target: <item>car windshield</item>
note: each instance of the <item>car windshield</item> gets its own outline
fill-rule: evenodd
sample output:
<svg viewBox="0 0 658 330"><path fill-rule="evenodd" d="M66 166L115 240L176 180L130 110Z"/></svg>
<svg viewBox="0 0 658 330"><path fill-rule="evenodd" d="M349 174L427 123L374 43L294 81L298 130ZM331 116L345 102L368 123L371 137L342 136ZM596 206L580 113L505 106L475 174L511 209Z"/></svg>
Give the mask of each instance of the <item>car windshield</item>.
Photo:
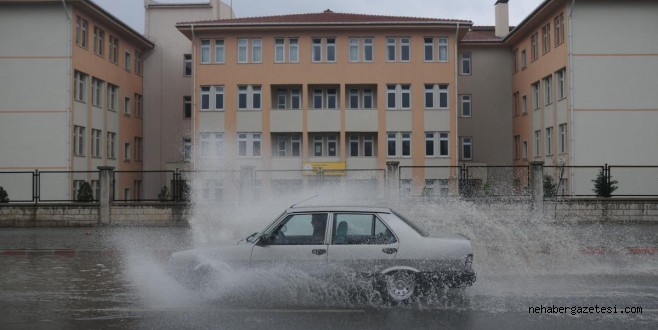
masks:
<svg viewBox="0 0 658 330"><path fill-rule="evenodd" d="M394 210L391 210L393 214L394 214L412 228L421 235L426 237L429 236L429 233L423 230L419 227L413 222L398 212Z"/></svg>
<svg viewBox="0 0 658 330"><path fill-rule="evenodd" d="M255 242L257 237L259 237L275 224L274 223L282 217L285 213L285 211L284 211L276 217L261 230L252 234L245 238L246 241L250 243L254 243Z"/></svg>

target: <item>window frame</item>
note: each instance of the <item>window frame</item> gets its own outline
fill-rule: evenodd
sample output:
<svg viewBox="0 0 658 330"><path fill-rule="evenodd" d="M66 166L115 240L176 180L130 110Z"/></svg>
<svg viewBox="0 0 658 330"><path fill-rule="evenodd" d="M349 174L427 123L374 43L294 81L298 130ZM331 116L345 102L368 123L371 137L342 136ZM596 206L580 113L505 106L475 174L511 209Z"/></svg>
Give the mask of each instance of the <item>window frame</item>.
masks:
<svg viewBox="0 0 658 330"><path fill-rule="evenodd" d="M472 137L461 137L461 159L464 160L469 160L467 161L473 160L473 141ZM467 151L467 147L468 149L468 154Z"/></svg>

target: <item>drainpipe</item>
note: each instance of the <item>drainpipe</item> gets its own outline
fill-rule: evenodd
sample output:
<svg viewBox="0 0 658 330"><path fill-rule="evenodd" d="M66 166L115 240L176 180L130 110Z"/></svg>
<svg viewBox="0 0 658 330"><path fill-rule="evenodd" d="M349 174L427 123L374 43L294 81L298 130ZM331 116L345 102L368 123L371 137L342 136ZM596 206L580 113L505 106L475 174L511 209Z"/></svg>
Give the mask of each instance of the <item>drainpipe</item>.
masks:
<svg viewBox="0 0 658 330"><path fill-rule="evenodd" d="M194 64L196 61L196 52L195 39L194 24L191 24L192 42L192 50L191 54L192 58L192 75L193 79L192 96L192 111L191 115L192 131L192 136L190 137L191 145L191 157L190 161L193 169L196 169L195 164L195 157L196 159L195 150L196 150L195 146L196 138L195 140L196 132L196 116L195 112L196 106L196 88L197 68Z"/></svg>
<svg viewBox="0 0 658 330"><path fill-rule="evenodd" d="M570 135L569 165L574 167L574 96L574 81L573 58L573 13L575 2L575 0L571 0L571 6L568 17L568 52L569 56L568 60L569 70L569 108L570 116L569 131ZM574 184L573 175L573 171L571 171L570 180L571 191L573 191Z"/></svg>
<svg viewBox="0 0 658 330"><path fill-rule="evenodd" d="M71 33L72 26L72 22L71 17L69 14L69 9L67 8L65 0L60 0L68 21L67 30L67 71L66 75L67 79L66 96L66 104L67 109L66 114L67 137L66 138L67 152L69 153L69 157L66 157L67 161L67 170L71 170L72 162L71 149L72 151L71 140L71 124L70 126L71 118L71 85L70 87L72 81L71 77L72 63L72 31Z"/></svg>
<svg viewBox="0 0 658 330"><path fill-rule="evenodd" d="M454 65L455 69L454 78L455 84L454 88L455 120L455 149L454 153L456 162L453 166L457 166L459 163L459 148L458 125L459 118L458 113L459 106L458 93L458 75L459 69L458 65L459 61L458 54L458 37L460 25L461 23L457 22L455 37L455 49L454 53L455 63Z"/></svg>

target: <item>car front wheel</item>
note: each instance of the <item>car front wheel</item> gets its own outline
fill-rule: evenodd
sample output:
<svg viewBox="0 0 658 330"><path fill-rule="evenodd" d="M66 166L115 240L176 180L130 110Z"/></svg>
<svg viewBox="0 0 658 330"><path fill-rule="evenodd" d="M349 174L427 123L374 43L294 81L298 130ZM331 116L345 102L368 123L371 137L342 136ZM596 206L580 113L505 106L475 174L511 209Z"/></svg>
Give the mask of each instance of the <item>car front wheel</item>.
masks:
<svg viewBox="0 0 658 330"><path fill-rule="evenodd" d="M390 273L385 274L384 279L386 297L393 303L398 303L405 302L412 298L418 289L418 285L416 276L413 272L407 271L395 271Z"/></svg>

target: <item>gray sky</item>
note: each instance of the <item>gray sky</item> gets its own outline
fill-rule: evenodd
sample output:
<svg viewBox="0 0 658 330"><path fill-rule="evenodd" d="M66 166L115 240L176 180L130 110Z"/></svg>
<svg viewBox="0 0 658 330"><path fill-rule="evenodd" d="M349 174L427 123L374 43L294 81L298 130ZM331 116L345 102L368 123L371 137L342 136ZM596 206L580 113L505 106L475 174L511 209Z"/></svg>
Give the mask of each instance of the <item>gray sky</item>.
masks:
<svg viewBox="0 0 658 330"><path fill-rule="evenodd" d="M335 12L387 15L471 20L476 25L494 25L494 6L495 0L222 0L228 4L232 3L236 17L264 16L301 13L315 13L330 9ZM144 32L144 15L143 0L92 0L139 32ZM544 0L511 0L509 3L510 25L517 25ZM207 2L207 0L162 0L158 2L172 2L176 3L193 2Z"/></svg>

